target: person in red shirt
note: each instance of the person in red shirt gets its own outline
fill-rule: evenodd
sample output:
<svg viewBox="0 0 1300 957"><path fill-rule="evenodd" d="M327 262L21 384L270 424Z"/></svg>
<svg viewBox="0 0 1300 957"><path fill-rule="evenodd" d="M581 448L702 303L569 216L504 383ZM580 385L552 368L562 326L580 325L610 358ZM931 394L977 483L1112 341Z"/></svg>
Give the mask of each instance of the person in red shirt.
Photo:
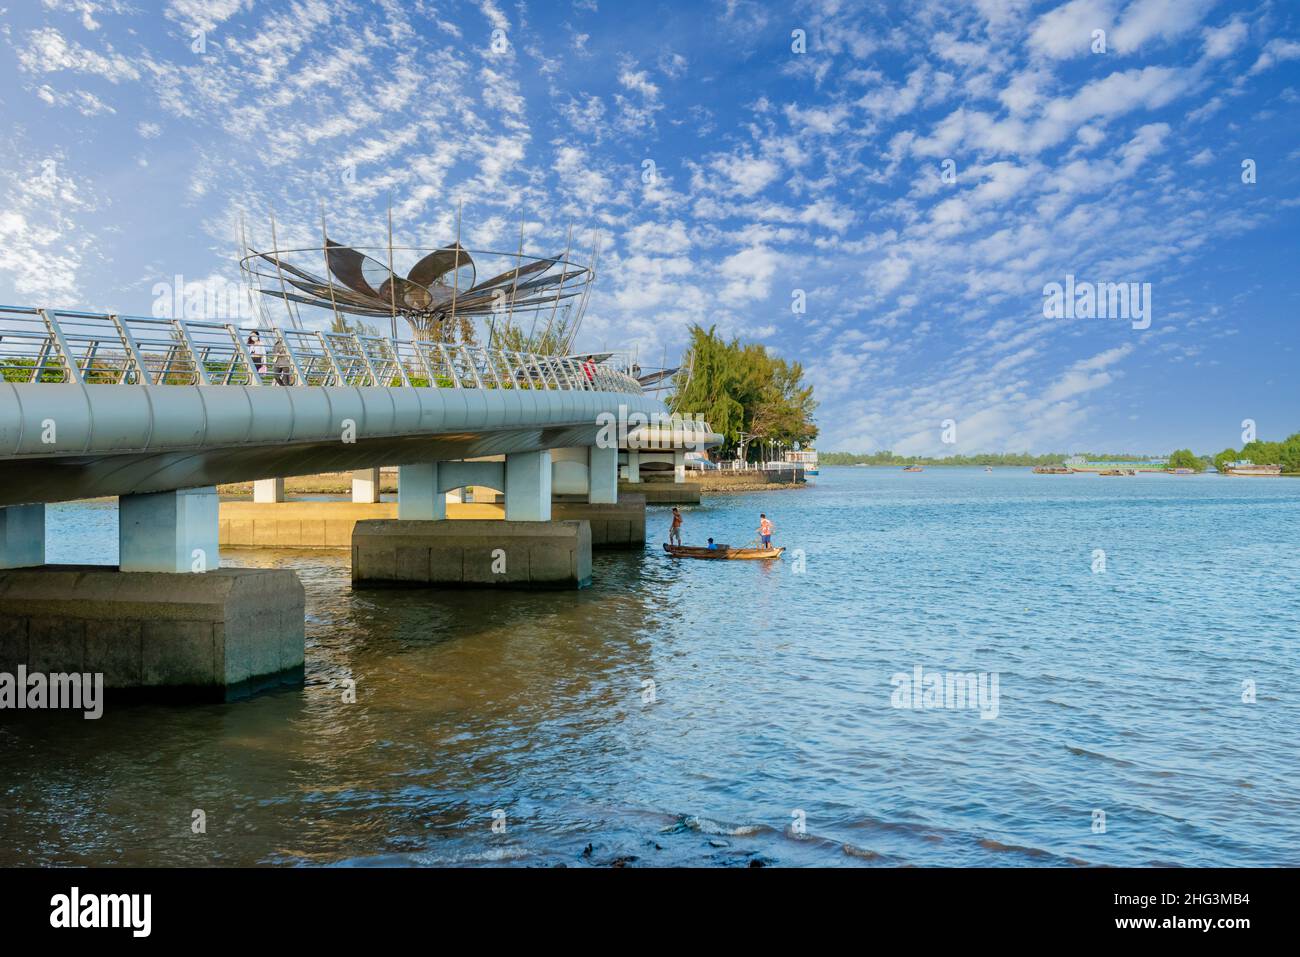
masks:
<svg viewBox="0 0 1300 957"><path fill-rule="evenodd" d="M670 544L681 545L681 527L683 522L683 518L678 508L674 507L672 510L672 521L669 538Z"/></svg>
<svg viewBox="0 0 1300 957"><path fill-rule="evenodd" d="M770 520L766 517L765 513L760 513L760 526L757 530L764 548L770 548L773 526Z"/></svg>

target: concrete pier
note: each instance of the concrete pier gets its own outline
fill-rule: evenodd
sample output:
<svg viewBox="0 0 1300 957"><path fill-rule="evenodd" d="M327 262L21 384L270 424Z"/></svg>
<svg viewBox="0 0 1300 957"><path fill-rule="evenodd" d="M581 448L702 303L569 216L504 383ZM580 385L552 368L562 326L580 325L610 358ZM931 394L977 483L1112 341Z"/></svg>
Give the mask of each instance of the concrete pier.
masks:
<svg viewBox="0 0 1300 957"><path fill-rule="evenodd" d="M397 518L403 520L436 521L446 519L446 494L439 486L439 463L422 463L399 467Z"/></svg>
<svg viewBox="0 0 1300 957"><path fill-rule="evenodd" d="M588 502L592 504L613 504L619 502L618 483L618 474L619 470L618 459L619 450L613 446L607 447L593 446L588 449Z"/></svg>
<svg viewBox="0 0 1300 957"><path fill-rule="evenodd" d="M0 569L40 566L45 562L45 504L0 507Z"/></svg>
<svg viewBox="0 0 1300 957"><path fill-rule="evenodd" d="M552 461L550 451L538 451L512 454L507 455L505 461L505 518L507 522L549 522L551 518Z"/></svg>
<svg viewBox="0 0 1300 957"><path fill-rule="evenodd" d="M380 468L369 468L354 471L352 475L352 501L356 504L374 504L380 502L381 472Z"/></svg>
<svg viewBox="0 0 1300 957"><path fill-rule="evenodd" d="M14 672L20 663L32 672L103 672L105 687L129 695L193 701L229 701L273 686L302 683L305 645L305 592L294 571L275 569L220 569L201 574L126 572L104 566L47 566L0 571L0 671Z"/></svg>
<svg viewBox="0 0 1300 957"><path fill-rule="evenodd" d="M286 500L285 481L283 477L258 480L254 481L254 502L267 504L284 502Z"/></svg>
<svg viewBox="0 0 1300 957"><path fill-rule="evenodd" d="M380 585L418 587L582 588L591 580L591 529L586 521L522 521L466 519L457 521L369 520L357 522L352 533L352 580L355 587Z"/></svg>
<svg viewBox="0 0 1300 957"><path fill-rule="evenodd" d="M218 499L215 487L200 488L119 497L119 562L122 572L158 572L179 573L202 572L219 567Z"/></svg>

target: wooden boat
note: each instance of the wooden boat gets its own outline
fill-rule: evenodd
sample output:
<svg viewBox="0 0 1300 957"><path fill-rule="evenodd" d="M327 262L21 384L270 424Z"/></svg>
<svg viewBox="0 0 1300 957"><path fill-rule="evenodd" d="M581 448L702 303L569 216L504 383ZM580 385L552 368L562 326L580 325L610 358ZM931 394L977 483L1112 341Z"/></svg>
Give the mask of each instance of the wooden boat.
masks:
<svg viewBox="0 0 1300 957"><path fill-rule="evenodd" d="M1074 470L1066 466L1037 466L1032 469L1034 474L1071 474Z"/></svg>
<svg viewBox="0 0 1300 957"><path fill-rule="evenodd" d="M767 560L780 558L785 547L763 548L736 548L723 544L718 544L712 549L700 546L676 546L665 543L662 548L672 557L723 560Z"/></svg>
<svg viewBox="0 0 1300 957"><path fill-rule="evenodd" d="M1242 463L1230 463L1221 474L1236 476L1261 477L1267 477L1282 476L1282 465L1257 465L1247 462Z"/></svg>
<svg viewBox="0 0 1300 957"><path fill-rule="evenodd" d="M903 468L902 471L907 472L919 472L923 471L923 467L919 465L912 465Z"/></svg>

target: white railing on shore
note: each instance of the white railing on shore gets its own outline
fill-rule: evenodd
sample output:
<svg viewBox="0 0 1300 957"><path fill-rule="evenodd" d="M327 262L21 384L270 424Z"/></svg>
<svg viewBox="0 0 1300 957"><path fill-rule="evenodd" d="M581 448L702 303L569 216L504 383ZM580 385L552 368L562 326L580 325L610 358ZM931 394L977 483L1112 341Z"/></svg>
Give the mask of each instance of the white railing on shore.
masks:
<svg viewBox="0 0 1300 957"><path fill-rule="evenodd" d="M717 462L718 469L722 471L755 472L791 471L805 470L806 465L772 461L751 463L734 460Z"/></svg>
<svg viewBox="0 0 1300 957"><path fill-rule="evenodd" d="M100 384L302 386L351 386L569 390L642 394L641 386L633 376L610 365L575 356L537 355L459 344L268 327L240 327L230 322L163 319L0 305L0 365L6 382ZM250 345L247 340L255 331L262 342Z"/></svg>

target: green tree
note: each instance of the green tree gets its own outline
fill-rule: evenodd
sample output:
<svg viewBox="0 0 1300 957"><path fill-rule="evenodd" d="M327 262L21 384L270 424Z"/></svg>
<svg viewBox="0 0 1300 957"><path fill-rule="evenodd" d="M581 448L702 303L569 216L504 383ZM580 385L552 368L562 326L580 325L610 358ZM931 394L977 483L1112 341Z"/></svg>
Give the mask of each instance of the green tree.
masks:
<svg viewBox="0 0 1300 957"><path fill-rule="evenodd" d="M380 331L359 318L350 320L341 313L335 312L331 321L330 332L345 335L357 335L365 337L381 337Z"/></svg>
<svg viewBox="0 0 1300 957"><path fill-rule="evenodd" d="M540 314L530 322L530 329L526 330L516 321L508 320L497 325L494 332L493 348L513 352L522 352L539 355L558 355L562 353L569 337L570 327L568 312L558 317L557 321L548 323L550 313Z"/></svg>
<svg viewBox="0 0 1300 957"><path fill-rule="evenodd" d="M1300 431L1288 437L1281 445L1280 463L1286 473L1300 473Z"/></svg>
<svg viewBox="0 0 1300 957"><path fill-rule="evenodd" d="M1281 464L1283 443L1257 440L1246 444L1241 451L1241 457L1259 465Z"/></svg>
<svg viewBox="0 0 1300 957"><path fill-rule="evenodd" d="M1227 448L1215 455L1213 461L1214 467L1220 472L1224 472L1229 464L1240 459L1239 453L1235 449Z"/></svg>
<svg viewBox="0 0 1300 957"><path fill-rule="evenodd" d="M723 452L746 454L752 442L810 443L819 434L813 418L816 407L812 386L804 384L802 366L771 355L761 344L742 344L738 338L727 342L717 335L714 326L706 330L698 325L690 327L690 344L674 381L674 392L670 400L673 411L701 413L715 431L724 437Z"/></svg>
<svg viewBox="0 0 1300 957"><path fill-rule="evenodd" d="M1167 466L1169 470L1184 468L1199 472L1204 471L1205 467L1204 461L1189 449L1179 449L1170 454Z"/></svg>

